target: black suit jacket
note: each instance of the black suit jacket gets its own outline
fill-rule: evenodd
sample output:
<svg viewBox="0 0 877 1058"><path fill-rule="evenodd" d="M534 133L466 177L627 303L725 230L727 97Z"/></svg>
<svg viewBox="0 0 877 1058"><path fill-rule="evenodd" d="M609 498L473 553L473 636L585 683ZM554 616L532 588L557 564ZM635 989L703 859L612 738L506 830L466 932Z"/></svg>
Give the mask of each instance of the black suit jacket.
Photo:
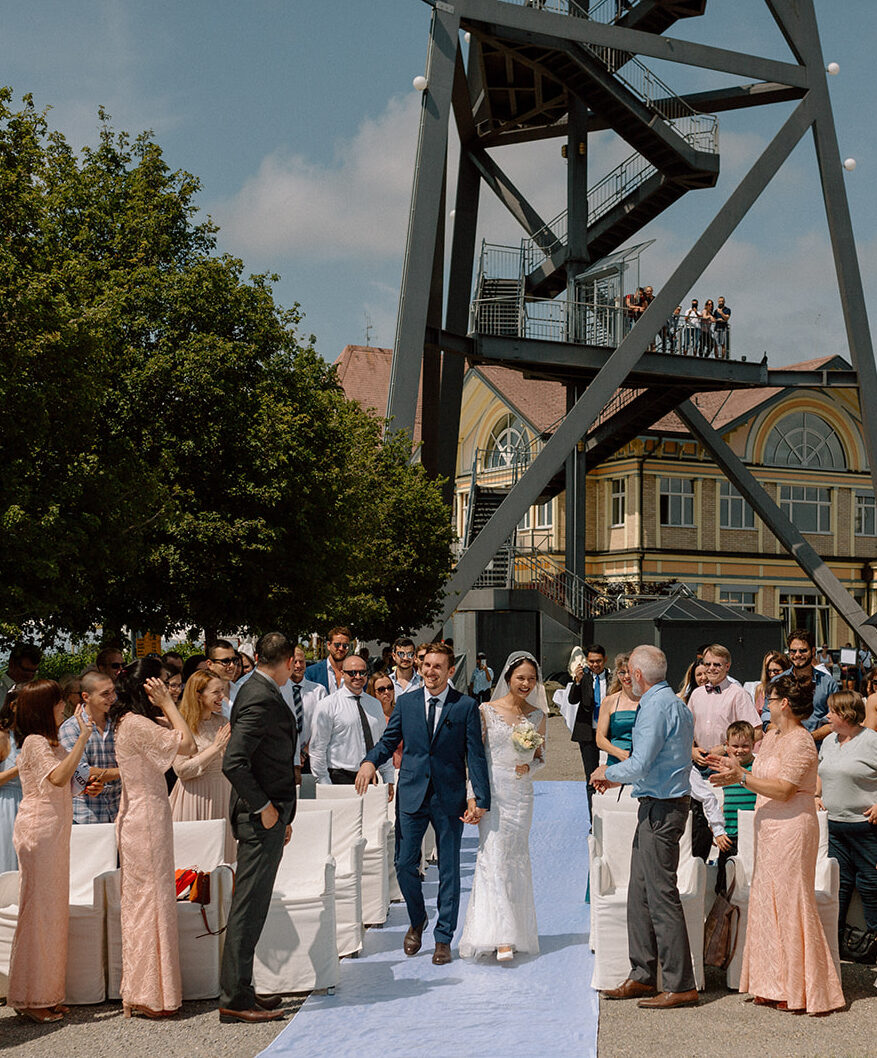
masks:
<svg viewBox="0 0 877 1058"><path fill-rule="evenodd" d="M232 817L242 801L245 810L252 813L258 811L269 802L273 803L285 823L290 823L295 813L296 794L295 773L297 734L295 719L273 680L265 678L257 670L241 688L236 697L231 714L231 735L225 752L222 769L232 786L230 813Z"/></svg>
<svg viewBox="0 0 877 1058"><path fill-rule="evenodd" d="M569 702L573 705L579 703L570 739L580 743L595 742L595 730L593 726L594 698L594 689L593 674L586 668L581 682L577 684L573 681L569 693ZM611 681L611 671L606 667L605 672L607 691Z"/></svg>

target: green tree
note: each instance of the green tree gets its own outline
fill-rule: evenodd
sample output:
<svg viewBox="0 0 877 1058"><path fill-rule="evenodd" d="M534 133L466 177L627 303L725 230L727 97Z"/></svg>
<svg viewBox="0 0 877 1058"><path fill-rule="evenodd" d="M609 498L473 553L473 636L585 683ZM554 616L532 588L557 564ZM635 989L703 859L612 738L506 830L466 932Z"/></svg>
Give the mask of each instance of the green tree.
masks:
<svg viewBox="0 0 877 1058"><path fill-rule="evenodd" d="M102 112L99 144L77 156L28 100L14 113L9 89L0 92L0 400L3 409L0 478L2 630L13 636L25 622L84 635L92 626L264 630L275 625L296 632L344 619L367 637L419 626L435 616L450 564L451 528L435 482L428 481L401 441L382 443L379 422L345 397L330 366L298 335L301 313L275 305L269 274L244 278L242 261L217 252L214 225L196 221L198 181L188 173L171 171L152 137L115 134Z"/></svg>

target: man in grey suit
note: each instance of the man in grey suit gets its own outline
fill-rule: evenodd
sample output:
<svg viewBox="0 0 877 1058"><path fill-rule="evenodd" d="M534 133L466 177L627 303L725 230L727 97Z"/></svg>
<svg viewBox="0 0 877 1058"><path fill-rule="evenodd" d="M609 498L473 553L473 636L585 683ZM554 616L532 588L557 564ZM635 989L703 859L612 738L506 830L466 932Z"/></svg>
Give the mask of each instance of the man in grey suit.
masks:
<svg viewBox="0 0 877 1058"><path fill-rule="evenodd" d="M257 645L257 668L236 696L231 716L231 733L223 762L223 771L231 784L230 819L238 845L236 884L226 932L220 979L220 1021L258 1022L282 1018L279 997L263 998L256 995L252 980L255 950L267 915L276 873L290 835L296 804L295 768L297 739L296 720L278 689L290 679L294 647L285 636L274 631L263 636Z"/></svg>

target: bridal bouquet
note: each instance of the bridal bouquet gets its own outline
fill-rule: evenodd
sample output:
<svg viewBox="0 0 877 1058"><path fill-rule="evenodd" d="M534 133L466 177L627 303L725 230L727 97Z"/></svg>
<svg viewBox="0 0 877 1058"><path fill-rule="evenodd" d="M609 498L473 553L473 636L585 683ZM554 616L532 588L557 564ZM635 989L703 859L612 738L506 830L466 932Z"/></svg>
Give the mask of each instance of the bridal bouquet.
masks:
<svg viewBox="0 0 877 1058"><path fill-rule="evenodd" d="M512 735L512 739L515 749L522 753L532 755L544 742L544 738L530 721L524 720L515 725Z"/></svg>

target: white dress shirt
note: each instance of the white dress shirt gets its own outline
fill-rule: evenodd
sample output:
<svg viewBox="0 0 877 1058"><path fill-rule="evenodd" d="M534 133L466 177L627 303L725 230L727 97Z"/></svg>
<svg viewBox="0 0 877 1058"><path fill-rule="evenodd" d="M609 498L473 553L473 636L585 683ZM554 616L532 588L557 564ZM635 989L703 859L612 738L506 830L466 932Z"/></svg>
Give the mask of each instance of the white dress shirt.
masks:
<svg viewBox="0 0 877 1058"><path fill-rule="evenodd" d="M450 683L447 684L442 692L438 694L434 694L424 687L424 692L425 712L428 726L429 720L429 703L431 698L435 698L439 701L436 706L434 728L433 734L438 730L441 714L448 694L450 689Z"/></svg>
<svg viewBox="0 0 877 1058"><path fill-rule="evenodd" d="M308 744L312 734L314 718L318 702L327 697L327 690L320 684L303 678L298 685L301 695L303 715L303 725L299 740L300 747ZM293 687L294 681L290 680L280 689L295 714ZM288 688L288 698L285 692Z"/></svg>
<svg viewBox="0 0 877 1058"><path fill-rule="evenodd" d="M314 715L309 748L312 771L318 783L331 784L329 768L337 768L357 772L367 752L360 716L354 695L345 687L321 699ZM387 724L380 702L364 692L360 697L360 705L365 713L375 745L380 740ZM391 759L378 769L385 782L394 783L394 767Z"/></svg>

